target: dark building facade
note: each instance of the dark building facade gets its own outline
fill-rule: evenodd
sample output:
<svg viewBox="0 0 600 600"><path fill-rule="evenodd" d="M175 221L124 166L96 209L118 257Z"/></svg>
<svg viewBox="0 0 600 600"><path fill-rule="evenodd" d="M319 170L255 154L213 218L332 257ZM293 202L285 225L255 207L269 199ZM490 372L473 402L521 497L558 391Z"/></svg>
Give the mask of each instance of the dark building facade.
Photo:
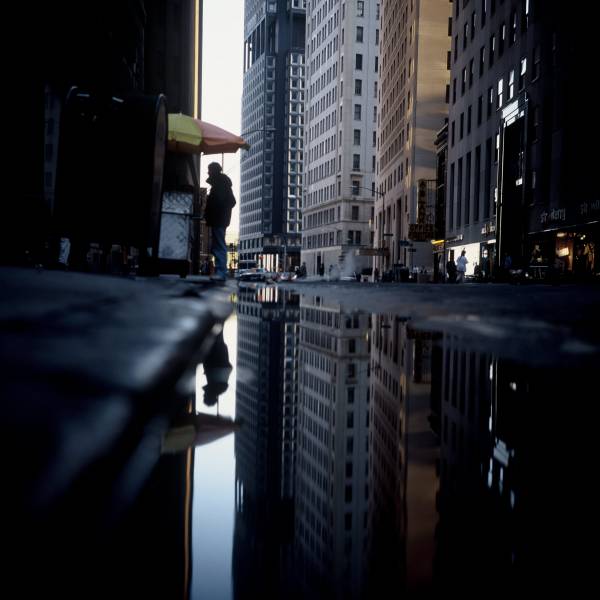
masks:
<svg viewBox="0 0 600 600"><path fill-rule="evenodd" d="M123 2L111 1L91 4L69 1L40 7L30 14L24 14L29 8L20 8L22 22L29 22L31 35L14 62L14 83L19 92L19 110L24 128L19 134L15 170L16 190L7 206L8 235L3 235L1 258L3 262L47 261L47 239L65 234L65 229L88 228L91 220L105 224L122 220L127 211L146 210L159 196L165 154L155 150L163 147L167 111L199 115L201 67L200 57L202 0L130 0ZM74 213L71 200L63 201L74 189L81 208L74 212L86 212L88 218L79 223L64 223L64 213L68 213L68 222L82 217ZM119 194L120 208L115 216L110 198ZM57 207L64 212L57 217Z"/></svg>
<svg viewBox="0 0 600 600"><path fill-rule="evenodd" d="M446 273L445 260L446 204L446 191L447 171L448 149L448 123L446 122L444 126L437 134L435 142L437 161L436 189L434 231L434 240L432 241L434 257L433 273L435 282L444 282Z"/></svg>
<svg viewBox="0 0 600 600"><path fill-rule="evenodd" d="M531 266L532 276L544 276L550 269L568 276L590 277L600 269L594 253L598 243L599 196L591 181L592 155L586 148L585 120L591 113L590 95L573 93L586 79L586 59L592 31L588 21L558 2L493 0L454 1L452 28L453 37L450 99L447 213L447 236L455 239L447 244L448 254L457 256L464 247L469 261L467 273L472 274L476 264L492 272L500 266Z"/></svg>
<svg viewBox="0 0 600 600"><path fill-rule="evenodd" d="M274 269L281 265L285 269L300 262L301 206L303 177L304 90L305 16L304 0L245 0L244 78L242 104L242 134L252 147L241 158L240 245L240 260L257 260L261 265Z"/></svg>

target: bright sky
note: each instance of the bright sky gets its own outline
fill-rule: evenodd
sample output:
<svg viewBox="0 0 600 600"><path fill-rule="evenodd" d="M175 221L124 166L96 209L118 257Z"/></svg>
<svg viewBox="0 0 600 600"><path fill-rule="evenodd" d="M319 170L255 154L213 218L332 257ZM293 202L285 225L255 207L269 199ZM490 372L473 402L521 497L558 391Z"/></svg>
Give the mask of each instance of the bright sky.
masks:
<svg viewBox="0 0 600 600"><path fill-rule="evenodd" d="M202 119L237 134L241 134L241 106L243 71L243 32L244 0L204 0L202 64L203 73L202 90ZM231 224L227 231L228 242L237 239L239 228L240 174L239 163L241 154L245 150L240 150L235 154L225 154L223 170L232 180L237 203L233 212ZM215 160L221 163L221 155L202 158L200 181L204 182L207 177L206 169L209 163Z"/></svg>

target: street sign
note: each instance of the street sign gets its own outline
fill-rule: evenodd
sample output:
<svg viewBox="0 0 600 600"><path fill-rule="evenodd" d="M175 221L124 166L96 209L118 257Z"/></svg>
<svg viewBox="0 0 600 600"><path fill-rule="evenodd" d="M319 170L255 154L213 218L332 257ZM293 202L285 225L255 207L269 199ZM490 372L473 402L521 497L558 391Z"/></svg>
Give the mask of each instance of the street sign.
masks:
<svg viewBox="0 0 600 600"><path fill-rule="evenodd" d="M359 248L356 255L365 256L389 256L389 248Z"/></svg>

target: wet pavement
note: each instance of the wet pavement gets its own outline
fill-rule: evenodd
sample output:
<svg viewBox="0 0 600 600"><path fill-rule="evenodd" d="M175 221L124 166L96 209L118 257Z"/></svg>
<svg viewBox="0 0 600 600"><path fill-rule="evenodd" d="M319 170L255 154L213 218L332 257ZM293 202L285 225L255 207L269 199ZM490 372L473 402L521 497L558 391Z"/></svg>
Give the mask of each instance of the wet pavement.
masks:
<svg viewBox="0 0 600 600"><path fill-rule="evenodd" d="M445 286L432 296L433 286L375 289L358 284L277 286L241 285L233 297L234 311L197 366L195 390L184 413L171 420L169 431L151 419L146 425L152 451L141 450L128 458L134 473L149 455L153 458L127 509L107 515L99 510L114 490L113 472L99 467L64 501L55 504L42 516L36 511L18 515L27 521L19 546L19 573L38 573L29 586L66 595L180 598L360 598L427 597L445 592L498 596L526 589L540 594L565 588L573 595L586 588L593 572L593 552L586 547L595 537L596 506L594 492L596 373L599 355L597 289L518 289L511 286ZM27 479L27 461L15 455L21 478Z"/></svg>

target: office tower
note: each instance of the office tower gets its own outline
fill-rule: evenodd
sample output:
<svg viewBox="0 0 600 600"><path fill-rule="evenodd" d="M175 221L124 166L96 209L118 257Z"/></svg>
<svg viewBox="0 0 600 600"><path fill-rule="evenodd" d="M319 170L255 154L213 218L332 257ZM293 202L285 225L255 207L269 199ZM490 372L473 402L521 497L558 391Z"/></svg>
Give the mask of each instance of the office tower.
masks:
<svg viewBox="0 0 600 600"><path fill-rule="evenodd" d="M386 0L381 7L380 69L377 162L377 192L375 214L375 246L381 251L375 262L381 272L400 265L424 267L432 271L433 216L435 203L436 156L434 144L437 132L443 127L447 112L446 98L448 79L449 21L451 4L445 0Z"/></svg>
<svg viewBox="0 0 600 600"><path fill-rule="evenodd" d="M308 274L351 274L371 265L371 259L364 255L372 245L373 206L375 193L375 134L377 111L377 96L379 25L379 2L341 2L337 0L316 0L307 3L306 44L307 94L305 126L305 182L303 220L302 261L306 263Z"/></svg>
<svg viewBox="0 0 600 600"><path fill-rule="evenodd" d="M244 152L241 159L240 227L240 260L257 260L261 266L274 270L280 266L285 270L298 265L300 257L301 211L303 172L304 68L304 39L305 15L304 0L246 0L244 23L244 71L242 105L242 135L250 144L250 149Z"/></svg>

